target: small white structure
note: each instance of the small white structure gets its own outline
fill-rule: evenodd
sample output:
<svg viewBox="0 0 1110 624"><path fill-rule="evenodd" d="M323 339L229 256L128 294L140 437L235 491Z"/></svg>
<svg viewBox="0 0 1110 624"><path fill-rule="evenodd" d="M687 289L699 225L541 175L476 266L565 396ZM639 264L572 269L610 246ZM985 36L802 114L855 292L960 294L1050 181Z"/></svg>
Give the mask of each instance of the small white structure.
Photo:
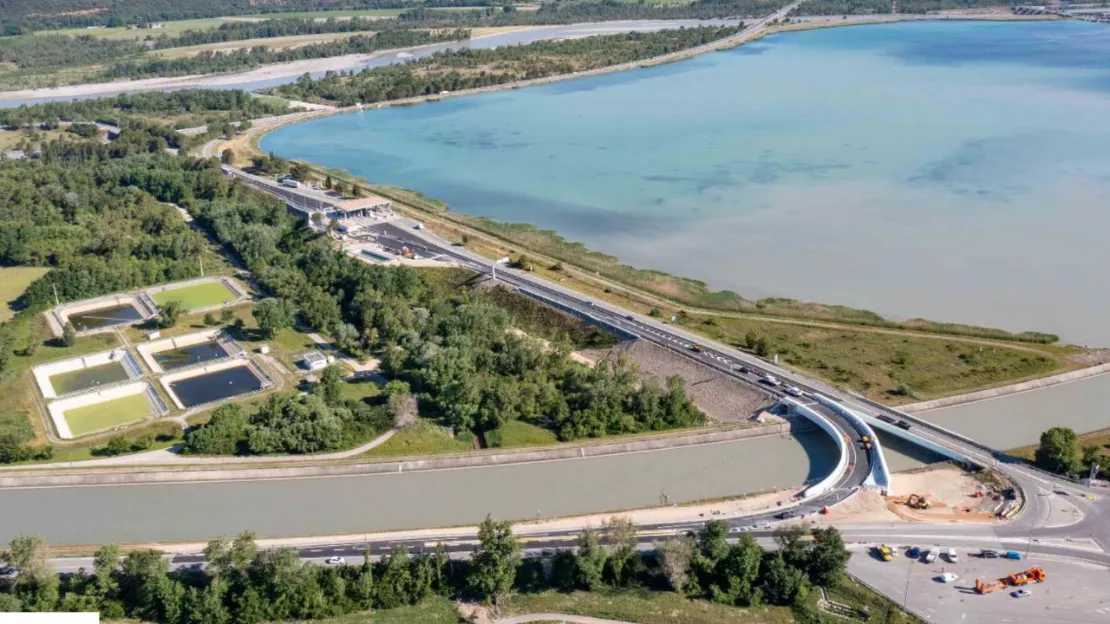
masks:
<svg viewBox="0 0 1110 624"><path fill-rule="evenodd" d="M302 361L303 365L310 371L318 371L328 367L328 360L323 354L318 351L311 351L304 354Z"/></svg>
<svg viewBox="0 0 1110 624"><path fill-rule="evenodd" d="M158 340L161 336L160 331L154 331L149 333L148 333L147 337L148 341Z"/></svg>
<svg viewBox="0 0 1110 624"><path fill-rule="evenodd" d="M259 345L258 350L259 354L268 355L270 352L270 346L264 343Z"/></svg>

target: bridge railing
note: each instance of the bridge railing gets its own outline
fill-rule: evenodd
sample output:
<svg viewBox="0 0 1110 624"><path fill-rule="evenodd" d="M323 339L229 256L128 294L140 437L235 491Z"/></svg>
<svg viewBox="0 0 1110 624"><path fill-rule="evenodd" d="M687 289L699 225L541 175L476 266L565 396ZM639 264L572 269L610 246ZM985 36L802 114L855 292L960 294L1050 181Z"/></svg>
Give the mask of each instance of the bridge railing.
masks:
<svg viewBox="0 0 1110 624"><path fill-rule="evenodd" d="M806 489L802 494L802 498L812 498L828 492L844 475L848 468L848 454L846 444L843 436L827 418L816 411L799 402L789 398L784 398L783 401L790 406L792 411L805 417L810 420L832 437L837 447L839 458L837 464L829 475L820 481Z"/></svg>
<svg viewBox="0 0 1110 624"><path fill-rule="evenodd" d="M890 489L890 471L883 453L881 444L874 431L861 415L833 400L820 394L815 393L813 396L815 400L838 414L846 420L862 435L867 435L871 442L872 473L870 479L886 494Z"/></svg>

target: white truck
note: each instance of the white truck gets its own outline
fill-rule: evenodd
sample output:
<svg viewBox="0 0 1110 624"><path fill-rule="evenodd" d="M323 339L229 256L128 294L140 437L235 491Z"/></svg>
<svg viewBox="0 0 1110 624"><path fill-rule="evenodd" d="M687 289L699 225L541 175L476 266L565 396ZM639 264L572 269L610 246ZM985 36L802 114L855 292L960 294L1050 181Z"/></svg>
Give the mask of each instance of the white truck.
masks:
<svg viewBox="0 0 1110 624"><path fill-rule="evenodd" d="M291 188L300 188L300 183L296 179L290 178L284 178L278 181L283 186Z"/></svg>

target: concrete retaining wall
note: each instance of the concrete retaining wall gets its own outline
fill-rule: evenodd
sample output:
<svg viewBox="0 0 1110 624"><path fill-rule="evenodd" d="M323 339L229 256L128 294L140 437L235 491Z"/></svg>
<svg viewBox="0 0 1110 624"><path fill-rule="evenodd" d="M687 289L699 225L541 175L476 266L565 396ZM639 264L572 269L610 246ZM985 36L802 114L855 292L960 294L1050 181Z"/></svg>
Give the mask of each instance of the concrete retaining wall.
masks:
<svg viewBox="0 0 1110 624"><path fill-rule="evenodd" d="M777 424L675 436L660 436L651 438L582 446L537 450L525 450L405 461L323 466L297 466L280 468L220 469L184 470L180 467L148 467L145 472L141 467L121 467L110 472L91 474L10 474L0 477L0 487L59 487L81 485L104 485L142 483L201 482L207 481L277 479L378 474L468 468L597 457L635 452L644 452L778 435L786 435L799 429L790 423Z"/></svg>
<svg viewBox="0 0 1110 624"><path fill-rule="evenodd" d="M136 349L149 368L157 375L165 372L153 356L158 353L170 350L216 341L220 338L223 330L218 328L170 338L157 340L138 345ZM228 356L236 355L240 350L228 352Z"/></svg>
<svg viewBox="0 0 1110 624"><path fill-rule="evenodd" d="M49 379L56 375L85 369L106 364L118 360L127 373L129 381L143 376L131 353L123 348L109 351L96 353L85 356L57 361L41 365L32 369L33 376L42 395L47 400L59 397Z"/></svg>
<svg viewBox="0 0 1110 624"><path fill-rule="evenodd" d="M904 405L899 408L903 412L914 413L923 412L961 404L975 402L1048 387L1079 380L1103 374L1110 373L1110 363L1108 363L1061 374L981 391Z"/></svg>
<svg viewBox="0 0 1110 624"><path fill-rule="evenodd" d="M177 371L164 375L159 380L162 386L178 409L187 409L171 387L171 383L182 380L238 367L248 367L262 381L262 386L257 392L270 388L274 385L274 381L251 360L245 357L236 357L217 361ZM193 408L201 406L196 404Z"/></svg>
<svg viewBox="0 0 1110 624"><path fill-rule="evenodd" d="M791 406L792 411L807 418L824 431L835 441L839 455L837 464L828 476L807 488L802 494L802 498L811 498L826 493L843 477L848 467L848 455L845 441L840 433L827 418L803 404L791 398L784 398L783 402Z"/></svg>
<svg viewBox="0 0 1110 624"><path fill-rule="evenodd" d="M83 393L54 401L48 405L48 411L58 436L63 439L70 439L74 437L64 416L66 411L138 394L145 394L151 406L151 415L163 415L168 411L149 382L134 382Z"/></svg>
<svg viewBox="0 0 1110 624"><path fill-rule="evenodd" d="M862 415L823 395L815 393L814 397L818 402L832 410L845 419L862 435L866 435L872 440L872 473L868 480L870 484L877 486L885 494L890 494L890 471L884 456L880 442L872 429Z"/></svg>

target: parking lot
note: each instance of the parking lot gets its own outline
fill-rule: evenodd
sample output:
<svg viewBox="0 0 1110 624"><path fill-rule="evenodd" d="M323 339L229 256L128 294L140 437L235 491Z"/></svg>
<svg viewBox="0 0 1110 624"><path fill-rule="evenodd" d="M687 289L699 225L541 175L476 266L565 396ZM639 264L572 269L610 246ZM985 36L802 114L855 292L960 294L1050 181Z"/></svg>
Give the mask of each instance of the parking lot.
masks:
<svg viewBox="0 0 1110 624"><path fill-rule="evenodd" d="M854 549L847 569L856 577L930 622L971 624L1020 623L1110 623L1110 593L1106 589L1110 580L1110 571L1103 566L1034 553L1022 561L972 558L968 553L980 551L957 548L960 560L955 565L940 559L930 564L908 557L905 548L899 550L892 561L883 563L873 550L861 547ZM975 592L975 579L994 580L1038 566L1046 571L1046 582L1027 585L1031 595L1023 598L1015 598L1010 595L1015 588L1009 587L982 596ZM953 572L960 578L948 584L936 580L944 572Z"/></svg>

